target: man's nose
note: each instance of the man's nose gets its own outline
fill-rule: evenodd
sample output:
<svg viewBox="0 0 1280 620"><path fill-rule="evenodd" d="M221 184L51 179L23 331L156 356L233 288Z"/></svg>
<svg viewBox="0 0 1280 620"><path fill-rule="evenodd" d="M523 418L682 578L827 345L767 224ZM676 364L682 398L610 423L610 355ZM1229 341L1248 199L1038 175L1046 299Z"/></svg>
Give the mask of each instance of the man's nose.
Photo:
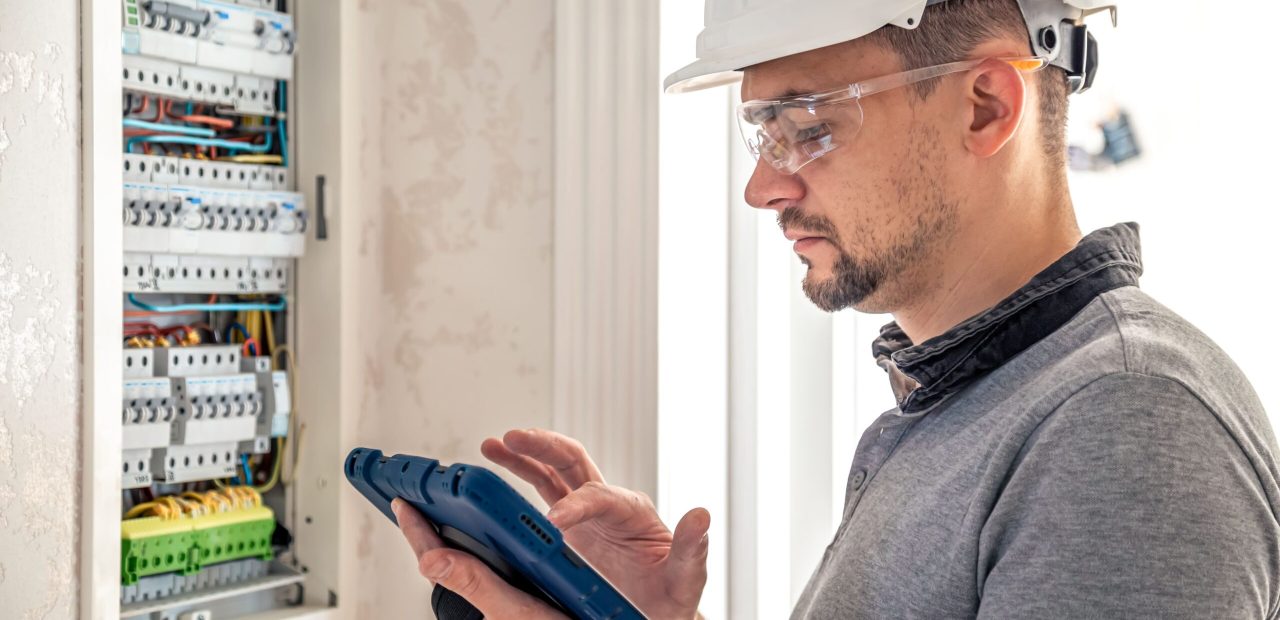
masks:
<svg viewBox="0 0 1280 620"><path fill-rule="evenodd" d="M763 158L758 158L753 172L746 186L745 199L748 204L756 208L780 211L801 201L805 194L805 186L797 175L788 175L776 169Z"/></svg>

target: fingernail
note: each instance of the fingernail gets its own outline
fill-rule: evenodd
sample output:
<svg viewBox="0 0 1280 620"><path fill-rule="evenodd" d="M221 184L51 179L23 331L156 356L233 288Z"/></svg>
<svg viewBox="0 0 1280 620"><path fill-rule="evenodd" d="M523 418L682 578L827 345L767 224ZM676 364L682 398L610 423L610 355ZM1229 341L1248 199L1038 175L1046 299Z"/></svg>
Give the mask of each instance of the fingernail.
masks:
<svg viewBox="0 0 1280 620"><path fill-rule="evenodd" d="M554 524L560 519L562 512L553 507L546 514L546 518Z"/></svg>
<svg viewBox="0 0 1280 620"><path fill-rule="evenodd" d="M394 514L398 517L402 506L403 502L400 498L394 498L391 503L391 508Z"/></svg>
<svg viewBox="0 0 1280 620"><path fill-rule="evenodd" d="M442 557L430 565L426 569L426 577L434 581L438 581L448 575L451 565L451 560L447 557Z"/></svg>

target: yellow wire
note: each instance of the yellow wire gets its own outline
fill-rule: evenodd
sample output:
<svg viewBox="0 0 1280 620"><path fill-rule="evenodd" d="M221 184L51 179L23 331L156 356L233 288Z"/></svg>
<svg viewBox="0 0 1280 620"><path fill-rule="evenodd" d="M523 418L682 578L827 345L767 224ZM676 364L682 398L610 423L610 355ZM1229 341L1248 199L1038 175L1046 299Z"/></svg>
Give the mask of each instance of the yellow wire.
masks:
<svg viewBox="0 0 1280 620"><path fill-rule="evenodd" d="M282 483L286 485L291 484L293 475L296 469L305 427L301 422L296 395L296 387L298 367L291 348L289 344L282 344L272 350L273 363L276 369L281 369L280 356L284 355L288 358L290 400L292 409L290 417L290 430L288 434L293 440L282 445L291 446L289 467L282 470L281 479Z"/></svg>
<svg viewBox="0 0 1280 620"><path fill-rule="evenodd" d="M273 325L272 314L268 311L261 311L265 328L268 350L273 353L276 349L276 344Z"/></svg>
<svg viewBox="0 0 1280 620"><path fill-rule="evenodd" d="M260 154L256 155L242 155L222 157L217 158L220 161L226 161L242 163L269 164L283 164L283 158L279 155L269 155Z"/></svg>
<svg viewBox="0 0 1280 620"><path fill-rule="evenodd" d="M152 511L161 507L155 500L138 504L134 506L125 513L124 519L129 519L136 518L148 511Z"/></svg>
<svg viewBox="0 0 1280 620"><path fill-rule="evenodd" d="M182 493L182 497L191 499L197 502L206 508L208 513L220 512L220 507L211 496L206 493L200 493L192 491Z"/></svg>
<svg viewBox="0 0 1280 620"><path fill-rule="evenodd" d="M157 499L161 502L170 510L169 515L164 515L168 518L178 518L183 512L181 506L170 496L165 496Z"/></svg>
<svg viewBox="0 0 1280 620"><path fill-rule="evenodd" d="M285 449L286 443L284 437L277 437L276 444L277 455L273 463L271 476L265 484L259 487L253 487L260 494L265 494L274 488L279 481L282 468L282 463L285 457Z"/></svg>

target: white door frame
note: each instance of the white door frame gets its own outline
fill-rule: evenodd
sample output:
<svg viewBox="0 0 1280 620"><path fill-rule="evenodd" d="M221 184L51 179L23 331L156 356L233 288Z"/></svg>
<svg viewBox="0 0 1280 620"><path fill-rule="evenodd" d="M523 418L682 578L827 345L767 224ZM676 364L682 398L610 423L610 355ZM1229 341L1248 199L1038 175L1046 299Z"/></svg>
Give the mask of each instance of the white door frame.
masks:
<svg viewBox="0 0 1280 620"><path fill-rule="evenodd" d="M599 2L592 0L557 0L555 7L555 204L554 211L553 428L583 441L611 482L655 495L657 487L657 205L658 3L645 0Z"/></svg>

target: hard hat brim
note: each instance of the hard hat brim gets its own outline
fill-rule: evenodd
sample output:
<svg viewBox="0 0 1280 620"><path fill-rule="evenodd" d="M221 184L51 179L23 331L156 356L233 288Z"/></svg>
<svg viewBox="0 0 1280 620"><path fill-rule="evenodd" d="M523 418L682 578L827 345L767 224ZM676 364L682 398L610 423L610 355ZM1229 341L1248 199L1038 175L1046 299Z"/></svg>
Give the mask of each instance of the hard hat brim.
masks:
<svg viewBox="0 0 1280 620"><path fill-rule="evenodd" d="M766 10L747 13L723 22L708 25L698 37L698 59L664 79L664 91L668 93L690 92L740 81L744 69L769 61L860 38L888 24L909 28L916 26L929 0L895 0L868 7L842 0L828 0L798 15L791 1L779 2ZM785 36L785 28L780 31L776 26L780 21L804 28L805 36L800 38ZM752 32L756 35L741 41L732 35L737 32ZM822 28L813 28L813 23L824 24Z"/></svg>
<svg viewBox="0 0 1280 620"><path fill-rule="evenodd" d="M709 62L700 60L690 64L669 75L664 81L664 93L673 94L687 93L739 82L742 78L742 71L738 68L726 68L717 63Z"/></svg>

